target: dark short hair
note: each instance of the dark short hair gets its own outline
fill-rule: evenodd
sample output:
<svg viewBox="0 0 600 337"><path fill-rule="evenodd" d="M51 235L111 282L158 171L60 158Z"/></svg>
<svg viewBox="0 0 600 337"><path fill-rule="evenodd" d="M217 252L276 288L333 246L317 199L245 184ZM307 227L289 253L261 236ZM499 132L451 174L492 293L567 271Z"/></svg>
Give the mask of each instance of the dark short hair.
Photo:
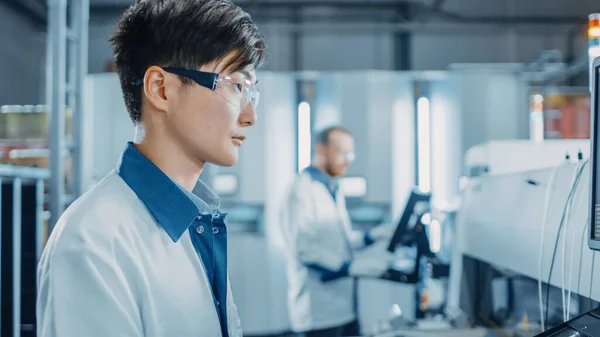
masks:
<svg viewBox="0 0 600 337"><path fill-rule="evenodd" d="M340 126L332 126L324 129L319 132L316 139L317 144L328 145L330 137L330 134L336 131L342 132L351 136L353 136L352 135L349 130Z"/></svg>
<svg viewBox="0 0 600 337"><path fill-rule="evenodd" d="M250 15L229 0L135 0L122 16L115 32L110 40L114 50L117 72L119 76L126 107L133 122L140 122L141 116L142 88L139 84L148 68L154 65L196 69L211 62L220 61L233 52L234 57L226 64L226 69L232 72L238 71L251 66L258 69L266 58L266 48L265 43ZM190 80L181 78L184 83L191 84Z"/></svg>

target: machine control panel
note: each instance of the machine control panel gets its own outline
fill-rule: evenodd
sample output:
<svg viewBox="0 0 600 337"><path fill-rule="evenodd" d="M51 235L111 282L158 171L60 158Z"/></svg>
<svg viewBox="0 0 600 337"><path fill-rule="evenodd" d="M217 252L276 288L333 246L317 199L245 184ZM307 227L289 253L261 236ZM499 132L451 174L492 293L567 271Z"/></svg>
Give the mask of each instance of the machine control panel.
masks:
<svg viewBox="0 0 600 337"><path fill-rule="evenodd" d="M594 223L595 221L594 230L594 239L599 240L600 238L600 204L596 204L595 207L595 216Z"/></svg>
<svg viewBox="0 0 600 337"><path fill-rule="evenodd" d="M590 87L591 101L591 159L590 157L591 165L590 176L591 186L590 205L591 217L589 227L588 244L591 249L600 250L600 143L598 125L599 127L599 91L600 87L599 83L600 75L600 58L596 58L592 64Z"/></svg>
<svg viewBox="0 0 600 337"><path fill-rule="evenodd" d="M598 308L573 319L534 337L600 337L600 308Z"/></svg>

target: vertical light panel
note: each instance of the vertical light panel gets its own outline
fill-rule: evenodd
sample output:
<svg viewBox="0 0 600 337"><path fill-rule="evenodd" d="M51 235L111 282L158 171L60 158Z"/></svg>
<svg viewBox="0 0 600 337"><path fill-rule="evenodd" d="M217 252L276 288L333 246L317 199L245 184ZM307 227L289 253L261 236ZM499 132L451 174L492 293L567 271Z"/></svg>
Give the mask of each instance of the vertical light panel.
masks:
<svg viewBox="0 0 600 337"><path fill-rule="evenodd" d="M437 220L432 220L429 226L430 249L433 253L439 253L441 249L441 241L442 237L441 225L439 221Z"/></svg>
<svg viewBox="0 0 600 337"><path fill-rule="evenodd" d="M417 102L417 130L418 144L417 142L418 150L418 182L419 188L422 192L429 193L431 190L431 159L430 126L430 105L429 99L425 97L420 97Z"/></svg>
<svg viewBox="0 0 600 337"><path fill-rule="evenodd" d="M535 94L530 96L530 139L537 142L544 142L544 125L543 102L543 96L540 94Z"/></svg>
<svg viewBox="0 0 600 337"><path fill-rule="evenodd" d="M298 106L298 152L298 172L300 172L310 165L311 157L311 112L309 103L305 102L301 102Z"/></svg>

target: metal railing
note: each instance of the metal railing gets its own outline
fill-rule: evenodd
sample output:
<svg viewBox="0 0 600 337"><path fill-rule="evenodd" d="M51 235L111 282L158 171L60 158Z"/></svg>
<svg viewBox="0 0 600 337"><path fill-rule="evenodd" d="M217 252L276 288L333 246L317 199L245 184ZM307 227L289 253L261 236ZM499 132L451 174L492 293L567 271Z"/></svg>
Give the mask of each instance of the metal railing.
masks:
<svg viewBox="0 0 600 337"><path fill-rule="evenodd" d="M21 303L22 285L21 278L22 256L22 191L23 181L31 181L35 182L35 231L36 235L35 242L35 246L36 266L40 259L44 244L44 181L50 179L50 170L43 168L24 167L11 165L0 165L0 204L1 206L8 196L3 196L3 183L7 181L12 181L12 283L13 287L12 291L13 337L19 337L21 333L22 322L21 321ZM1 223L3 219L2 208L0 206L0 270L2 270L2 229L10 225ZM2 312L2 293L0 290L0 312ZM2 289L2 279L0 279L0 289ZM0 337L2 332L0 329Z"/></svg>

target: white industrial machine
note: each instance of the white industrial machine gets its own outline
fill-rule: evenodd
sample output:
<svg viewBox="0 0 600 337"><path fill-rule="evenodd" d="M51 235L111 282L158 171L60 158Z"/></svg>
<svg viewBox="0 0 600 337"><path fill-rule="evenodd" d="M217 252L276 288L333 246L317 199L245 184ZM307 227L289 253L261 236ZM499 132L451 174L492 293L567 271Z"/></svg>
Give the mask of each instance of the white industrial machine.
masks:
<svg viewBox="0 0 600 337"><path fill-rule="evenodd" d="M493 140L470 148L466 153L465 158L465 166L468 177L483 175L494 175L492 176L511 174L533 170L548 169L559 165L567 161L576 162L578 153L581 152L584 159L589 158L590 153L589 140L573 139L567 139L563 140L546 140L543 142L539 142L528 140Z"/></svg>
<svg viewBox="0 0 600 337"><path fill-rule="evenodd" d="M597 202L598 142L598 79L600 62L597 58L592 69L592 134L591 150L589 140L521 141L492 142L472 148L466 154L466 166L470 177L462 192L462 206L457 217L456 236L451 272L449 309L461 308L472 320L483 324L498 323L499 318L519 336L597 336L600 329L600 310L593 308L600 299L600 288L595 285L600 279L600 268L596 268L595 251L600 248L600 207Z"/></svg>

